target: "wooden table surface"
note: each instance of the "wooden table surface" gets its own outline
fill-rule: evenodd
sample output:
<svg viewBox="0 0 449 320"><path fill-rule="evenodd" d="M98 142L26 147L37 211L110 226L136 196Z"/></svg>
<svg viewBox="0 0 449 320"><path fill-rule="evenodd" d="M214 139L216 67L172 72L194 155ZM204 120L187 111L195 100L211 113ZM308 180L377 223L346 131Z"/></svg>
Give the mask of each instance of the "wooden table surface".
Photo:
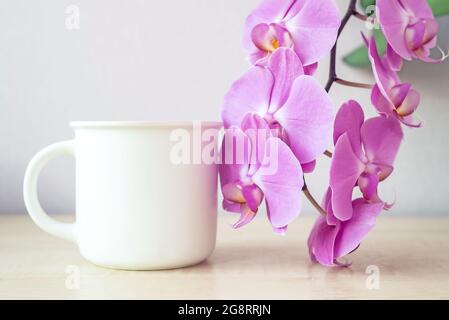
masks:
<svg viewBox="0 0 449 320"><path fill-rule="evenodd" d="M274 235L266 219L256 219L250 226L234 232L229 225L234 219L222 216L219 220L217 247L213 255L200 265L177 270L140 272L111 270L92 265L80 256L75 245L48 235L37 228L26 215L7 215L0 217L0 299L7 299L104 299L294 299L407 299L423 298L432 299L449 298L449 218L401 218L384 215L360 249L348 258L353 262L352 268L327 268L312 264L308 257L306 241L313 219L309 217L302 217L290 226L287 236Z"/></svg>

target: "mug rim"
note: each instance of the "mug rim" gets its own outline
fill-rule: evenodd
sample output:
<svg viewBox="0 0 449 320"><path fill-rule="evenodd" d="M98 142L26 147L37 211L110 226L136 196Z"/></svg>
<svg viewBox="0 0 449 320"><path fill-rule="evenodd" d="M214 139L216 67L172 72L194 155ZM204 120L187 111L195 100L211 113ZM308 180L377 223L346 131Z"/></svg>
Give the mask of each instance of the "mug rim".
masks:
<svg viewBox="0 0 449 320"><path fill-rule="evenodd" d="M164 128L168 127L172 128L183 127L193 127L195 122L200 123L202 127L214 128L218 128L218 129L223 127L223 123L219 121L209 121L193 120L191 121L73 121L69 123L69 126L73 128L134 128L139 127L143 128L148 127L152 128L156 127L160 127Z"/></svg>

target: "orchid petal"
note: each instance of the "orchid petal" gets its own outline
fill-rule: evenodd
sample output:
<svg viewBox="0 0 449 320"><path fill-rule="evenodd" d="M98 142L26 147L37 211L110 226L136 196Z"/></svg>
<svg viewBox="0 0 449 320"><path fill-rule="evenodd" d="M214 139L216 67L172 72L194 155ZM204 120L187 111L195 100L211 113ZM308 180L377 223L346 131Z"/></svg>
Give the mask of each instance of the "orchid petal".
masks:
<svg viewBox="0 0 449 320"><path fill-rule="evenodd" d="M278 138L271 137L267 142L265 158L263 164L257 172L252 176L252 180L264 193L267 205L268 216L271 223L275 228L282 228L289 224L299 215L301 208L301 198L299 195L303 186L302 170L298 161L288 146L283 141Z"/></svg>
<svg viewBox="0 0 449 320"><path fill-rule="evenodd" d="M407 27L405 31L405 37L408 48L413 51L418 50L421 46L423 42L425 33L425 26L424 21L421 20L416 23Z"/></svg>
<svg viewBox="0 0 449 320"><path fill-rule="evenodd" d="M355 153L360 156L362 152L361 143L360 130L362 125L364 121L364 114L362 108L358 102L353 100L350 100L342 105L337 113L334 124L334 131L333 136L335 145L342 134L346 133L351 143L352 148Z"/></svg>
<svg viewBox="0 0 449 320"><path fill-rule="evenodd" d="M253 42L259 50L269 52L273 52L277 47L275 42L276 37L275 30L265 23L263 23L254 27L251 34L251 38Z"/></svg>
<svg viewBox="0 0 449 320"><path fill-rule="evenodd" d="M372 89L371 96L371 101L376 110L381 114L387 115L388 116L394 114L393 112L395 108L394 104L381 93L379 88L376 84Z"/></svg>
<svg viewBox="0 0 449 320"><path fill-rule="evenodd" d="M330 173L330 186L332 190L332 206L335 217L342 221L349 220L352 216L352 193L358 179L366 167L363 162L359 159L352 149L350 140L348 135L345 133L338 139L333 156Z"/></svg>
<svg viewBox="0 0 449 320"><path fill-rule="evenodd" d="M386 99L390 99L388 94L391 88L399 82L400 82L396 72L387 69L380 57L378 51L376 44L375 38L371 37L368 48L369 52L369 58L371 62L374 76L379 90Z"/></svg>
<svg viewBox="0 0 449 320"><path fill-rule="evenodd" d="M400 106L396 109L397 113L402 117L411 115L415 112L420 102L420 95L417 91L412 89L413 90L410 90Z"/></svg>
<svg viewBox="0 0 449 320"><path fill-rule="evenodd" d="M389 95L391 100L395 106L399 106L402 104L411 88L411 84L407 83L400 83L391 88Z"/></svg>
<svg viewBox="0 0 449 320"><path fill-rule="evenodd" d="M313 172L316 166L316 161L311 161L313 162L305 163L306 164L301 164L302 169L304 173L309 173Z"/></svg>
<svg viewBox="0 0 449 320"><path fill-rule="evenodd" d="M248 174L250 176L259 168L263 160L265 152L265 146L269 137L271 136L271 130L267 123L265 119L256 114L252 114L248 113L242 121L241 128L244 132L248 139L251 145L251 150L249 167Z"/></svg>
<svg viewBox="0 0 449 320"><path fill-rule="evenodd" d="M391 69L392 70L397 72L401 70L403 65L403 60L401 56L396 53L393 49L390 44L387 44L386 55L387 60L388 64Z"/></svg>
<svg viewBox="0 0 449 320"><path fill-rule="evenodd" d="M293 46L293 41L289 32L284 28L278 24L270 24L262 23L254 27L251 34L251 38L253 42L258 49L262 51L269 52L273 52L280 47L285 47L289 48Z"/></svg>
<svg viewBox="0 0 449 320"><path fill-rule="evenodd" d="M372 173L370 174L363 174L359 177L358 181L358 185L362 193L364 198L367 200L372 200L376 198L377 196L377 192L379 181L377 174Z"/></svg>
<svg viewBox="0 0 449 320"><path fill-rule="evenodd" d="M242 191L242 187L236 182L232 182L234 183L229 183L225 185L222 188L223 198L231 202L238 203L245 203L246 201L244 197Z"/></svg>
<svg viewBox="0 0 449 320"><path fill-rule="evenodd" d="M273 231L276 233L280 235L285 235L288 229L288 226L283 226L285 227L277 228L273 227Z"/></svg>
<svg viewBox="0 0 449 320"><path fill-rule="evenodd" d="M257 16L266 21L279 22L286 16L290 9L292 5L296 0L285 0L281 1L275 0L262 0L258 7L251 14Z"/></svg>
<svg viewBox="0 0 449 320"><path fill-rule="evenodd" d="M449 57L449 52L447 53L444 52L440 49L442 56L439 58L438 59L429 57L430 51L429 49L423 47L419 50L415 51L416 54L419 59L427 63L431 63L433 64L440 63Z"/></svg>
<svg viewBox="0 0 449 320"><path fill-rule="evenodd" d="M222 203L223 209L229 212L236 213L240 213L241 211L241 205L240 203L236 203L226 199L223 199Z"/></svg>
<svg viewBox="0 0 449 320"><path fill-rule="evenodd" d="M372 229L375 225L376 219L381 212L383 207L383 203L369 203L362 199L358 199L353 202L353 215L352 219L342 224L335 242L334 252L335 260L352 252L359 246L361 242Z"/></svg>
<svg viewBox="0 0 449 320"><path fill-rule="evenodd" d="M219 170L220 180L222 188L226 185L241 180L247 176L249 169L251 149L251 143L243 131L237 127L231 127L225 131L220 154L221 163L219 166Z"/></svg>
<svg viewBox="0 0 449 320"><path fill-rule="evenodd" d="M249 71L233 84L226 96L222 110L222 117L225 128L229 128L232 125L240 125L244 117L248 113L254 113L263 116L268 111L270 99L274 81L272 73L265 68L256 66L250 69Z"/></svg>
<svg viewBox="0 0 449 320"><path fill-rule="evenodd" d="M402 117L398 117L400 122L409 127L414 128L420 128L422 127L422 123L421 120L417 120L414 114L409 116Z"/></svg>
<svg viewBox="0 0 449 320"><path fill-rule="evenodd" d="M336 225L340 222L339 221L334 215L332 205L332 190L329 186L328 188L323 199L322 206L323 208L326 212L326 216L327 224L332 225Z"/></svg>
<svg viewBox="0 0 449 320"><path fill-rule="evenodd" d="M396 53L408 61L415 57L426 62L436 63L441 61L429 57L431 48L434 48L437 44L437 35L439 28L438 24L427 1L421 0L379 0L377 3L377 16L379 20L386 38L388 42Z"/></svg>
<svg viewBox="0 0 449 320"><path fill-rule="evenodd" d="M281 22L287 13L291 6L296 0L285 0L281 1L275 0L263 0L259 6L247 17L244 28L243 45L249 52L251 52L257 49L251 39L251 34L253 29L258 25L262 23L268 24Z"/></svg>
<svg viewBox="0 0 449 320"><path fill-rule="evenodd" d="M252 221L256 215L256 212L252 211L246 204L242 204L241 207L241 214L240 218L233 226L234 229L237 229L242 227L246 225Z"/></svg>
<svg viewBox="0 0 449 320"><path fill-rule="evenodd" d="M433 18L433 14L432 10L428 4L427 1L419 0L401 0L401 4L408 13L416 17L423 18Z"/></svg>
<svg viewBox="0 0 449 320"><path fill-rule="evenodd" d="M425 25L425 33L423 39L423 44L428 46L432 48L436 46L436 38L439 31L439 25L437 21L433 18L429 19L425 19L423 20Z"/></svg>
<svg viewBox="0 0 449 320"><path fill-rule="evenodd" d="M334 263L334 246L337 235L339 230L339 226L332 226L327 224L324 217L320 216L316 221L314 226L309 236L308 241L309 254L312 261L315 261L323 265L328 266L332 266Z"/></svg>
<svg viewBox="0 0 449 320"><path fill-rule="evenodd" d="M285 105L274 114L275 119L280 123L287 133L290 146L298 159L302 163L307 163L313 161L327 149L331 141L334 116L334 109L332 101L326 92L316 80L312 77L303 75L296 79L291 90L291 93Z"/></svg>
<svg viewBox="0 0 449 320"><path fill-rule="evenodd" d="M334 1L322 0L297 0L290 9L286 18L285 25L292 35L295 50L304 65L309 65L319 61L319 59L328 52L335 42L337 37L338 29L340 25L340 17L338 9ZM318 12L320 18L317 19Z"/></svg>
<svg viewBox="0 0 449 320"><path fill-rule="evenodd" d="M293 50L285 48L280 48L274 52L270 58L267 66L273 74L275 81L272 92L269 112L273 113L284 105L289 96L292 85L296 78L305 73L301 62L296 54Z"/></svg>
<svg viewBox="0 0 449 320"><path fill-rule="evenodd" d="M318 63L314 63L303 67L304 69L304 74L307 75L313 76L316 72L318 68Z"/></svg>
<svg viewBox="0 0 449 320"><path fill-rule="evenodd" d="M270 53L268 52L257 50L249 55L249 60L251 64L259 66L265 66L267 63L270 56Z"/></svg>
<svg viewBox="0 0 449 320"><path fill-rule="evenodd" d="M376 15L382 27L382 30L388 42L392 47L396 53L406 60L412 60L412 55L406 43L404 34L409 22L408 15L398 0L376 0L376 6L377 10Z"/></svg>
<svg viewBox="0 0 449 320"><path fill-rule="evenodd" d="M377 175L379 182L383 181L391 175L394 169L394 167L393 166L376 163L373 163L373 164L377 169Z"/></svg>
<svg viewBox="0 0 449 320"><path fill-rule="evenodd" d="M393 166L394 161L399 150L400 145L403 139L403 131L398 121L395 118L379 116L379 117L368 119L363 125L361 129L362 142L365 150L365 154L371 163L377 163L389 166Z"/></svg>
<svg viewBox="0 0 449 320"><path fill-rule="evenodd" d="M246 203L252 212L257 212L258 209L263 199L264 194L263 196L262 190L255 185L256 184L252 184L247 186L243 186L242 190L242 194L244 198Z"/></svg>

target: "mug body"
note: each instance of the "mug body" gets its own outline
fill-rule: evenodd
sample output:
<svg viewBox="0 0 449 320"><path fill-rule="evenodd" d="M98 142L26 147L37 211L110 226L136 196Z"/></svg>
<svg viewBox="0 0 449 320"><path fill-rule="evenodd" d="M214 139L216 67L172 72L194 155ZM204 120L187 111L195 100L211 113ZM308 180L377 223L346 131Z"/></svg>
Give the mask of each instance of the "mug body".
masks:
<svg viewBox="0 0 449 320"><path fill-rule="evenodd" d="M201 123L201 129L191 123L165 124L150 123L76 122L71 124L75 131L74 143L76 162L76 216L75 235L82 255L88 260L98 265L120 269L141 270L176 268L199 263L211 254L215 246L217 217L217 163L191 162L178 163L171 158L175 141L170 140L175 129L190 135L192 144L195 135L201 134L210 129L219 130L221 123Z"/></svg>

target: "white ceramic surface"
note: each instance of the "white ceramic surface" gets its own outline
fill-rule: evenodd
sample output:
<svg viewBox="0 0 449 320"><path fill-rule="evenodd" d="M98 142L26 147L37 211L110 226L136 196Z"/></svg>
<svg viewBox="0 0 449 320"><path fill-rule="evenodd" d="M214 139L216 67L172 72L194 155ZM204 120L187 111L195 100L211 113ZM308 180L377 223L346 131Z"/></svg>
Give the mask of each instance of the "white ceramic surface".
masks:
<svg viewBox="0 0 449 320"><path fill-rule="evenodd" d="M78 244L81 254L88 260L98 265L120 269L143 270L174 268L186 266L201 262L211 254L215 246L217 198L217 164L173 164L170 160L170 151L173 144L170 140L170 132L181 127L192 134L193 123L100 122L76 122L71 124L75 131L75 139L46 147L33 158L26 171L24 185L24 199L28 212L36 224L49 233L72 241ZM61 223L48 216L42 209L37 196L37 185L39 173L48 161L68 153L76 158L76 222L72 224ZM221 123L202 123L202 131L211 128L220 128Z"/></svg>

